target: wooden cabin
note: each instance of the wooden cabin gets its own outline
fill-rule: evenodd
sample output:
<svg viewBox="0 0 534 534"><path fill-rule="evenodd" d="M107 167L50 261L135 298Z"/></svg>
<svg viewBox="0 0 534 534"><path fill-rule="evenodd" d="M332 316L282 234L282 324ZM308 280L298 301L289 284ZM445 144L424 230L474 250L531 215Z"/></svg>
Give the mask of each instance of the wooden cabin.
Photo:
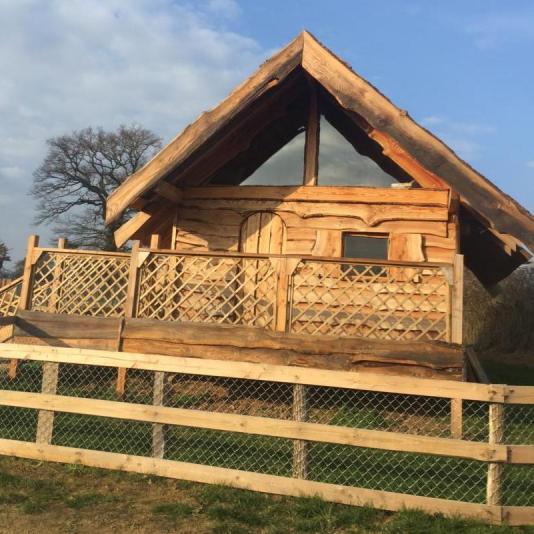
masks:
<svg viewBox="0 0 534 534"><path fill-rule="evenodd" d="M369 368L427 376L465 377L464 351L437 343L462 344L463 264L486 286L492 286L530 259L534 243L534 220L531 214L457 156L451 149L412 119L306 31L270 59L214 109L203 114L109 197L106 222L114 228L117 246L137 239L130 262L130 285L125 290L128 267L102 275L102 280L119 280L124 293L89 313L82 298L66 304L56 295L50 308L51 291L36 290L29 310L83 315L126 316L122 347L182 355L208 353L215 356L332 368L340 355L351 355L342 368ZM38 260L35 272L38 280L50 280L51 263L40 273ZM119 228L117 220L128 210L137 212ZM148 320L161 322L150 334L146 332ZM72 276L73 284L70 294L76 294L80 279ZM170 327L186 323L178 333ZM46 250L41 262L54 253Z"/></svg>

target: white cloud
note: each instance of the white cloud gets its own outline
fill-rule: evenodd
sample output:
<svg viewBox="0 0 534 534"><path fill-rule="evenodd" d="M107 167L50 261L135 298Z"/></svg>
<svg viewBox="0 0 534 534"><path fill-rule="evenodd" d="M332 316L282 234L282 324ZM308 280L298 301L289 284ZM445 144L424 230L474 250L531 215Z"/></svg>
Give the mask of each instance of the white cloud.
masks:
<svg viewBox="0 0 534 534"><path fill-rule="evenodd" d="M449 118L435 115L425 117L420 121L422 125L430 129L434 134L440 138L464 159L472 161L478 159L484 152L484 137L496 132L496 128L492 125L475 122L453 120Z"/></svg>
<svg viewBox="0 0 534 534"><path fill-rule="evenodd" d="M529 168L533 168L534 170L534 160L531 160L526 162L526 166Z"/></svg>
<svg viewBox="0 0 534 534"><path fill-rule="evenodd" d="M91 125L115 128L122 123L137 123L150 128L168 140L204 110L212 107L264 59L265 54L254 40L224 29L230 19L239 16L239 6L232 0L208 0L196 3L172 0L55 0L46 3L40 0L0 0L0 117L0 188L7 187L13 202L3 204L0 210L1 238L16 250L14 256L20 257L33 215L31 202L27 195L32 173L44 155L46 138Z"/></svg>

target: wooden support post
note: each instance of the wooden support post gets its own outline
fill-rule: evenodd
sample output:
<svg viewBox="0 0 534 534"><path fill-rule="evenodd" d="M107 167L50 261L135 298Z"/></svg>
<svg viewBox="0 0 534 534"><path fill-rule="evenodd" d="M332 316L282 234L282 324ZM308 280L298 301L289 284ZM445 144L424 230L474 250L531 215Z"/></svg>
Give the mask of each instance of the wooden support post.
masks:
<svg viewBox="0 0 534 534"><path fill-rule="evenodd" d="M165 426L162 424L154 423L152 433L152 455L156 458L164 458L165 442ZM165 373L157 370L154 374L153 397L153 406L164 406L165 381Z"/></svg>
<svg viewBox="0 0 534 534"><path fill-rule="evenodd" d="M463 433L463 399L459 398L454 398L450 400L451 412L451 438L456 439L462 439Z"/></svg>
<svg viewBox="0 0 534 534"><path fill-rule="evenodd" d="M307 477L307 453L308 443L304 440L295 440L293 447L293 478L306 479ZM306 421L307 417L307 409L306 386L302 384L295 384L293 387L293 420L301 422Z"/></svg>
<svg viewBox="0 0 534 534"><path fill-rule="evenodd" d="M45 444L51 444L52 440L54 417L54 411L48 410L39 410L38 415L36 438L36 443ZM55 395L57 391L59 372L59 363L51 362L43 362L42 386L41 390L43 394L50 394Z"/></svg>
<svg viewBox="0 0 534 534"><path fill-rule="evenodd" d="M62 272L62 266L63 260L58 256L56 256L55 265L53 275L52 287L50 297L48 303L48 312L53 313L58 313L58 303L60 299L60 295ZM66 243L66 239L61 237L58 241L58 250L65 249Z"/></svg>
<svg viewBox="0 0 534 534"><path fill-rule="evenodd" d="M488 465L487 490L487 504L494 506L502 506L502 481L503 463L490 462ZM498 403L491 403L489 406L489 438L488 442L491 444L497 444L503 442L504 432L504 404Z"/></svg>
<svg viewBox="0 0 534 534"><path fill-rule="evenodd" d="M454 259L453 270L453 281L451 295L451 342L459 344L463 344L463 303L464 281L464 255L456 254Z"/></svg>
<svg viewBox="0 0 534 534"><path fill-rule="evenodd" d="M31 235L28 240L23 273L23 278L18 307L19 310L26 310L31 308L31 297L33 276L34 258L34 253L39 243L39 236ZM12 380L16 378L18 360L13 358L10 362L8 372L8 377Z"/></svg>
<svg viewBox="0 0 534 534"><path fill-rule="evenodd" d="M138 286L139 260L139 255L140 241L134 241L131 252L130 259L129 275L125 308L125 318L130 318L135 317ZM124 398L126 379L126 368L118 368L117 373L116 393L118 398Z"/></svg>
<svg viewBox="0 0 534 534"><path fill-rule="evenodd" d="M309 78L310 101L308 119L306 130L304 164L304 179L303 181L305 186L317 186L319 160L318 159L319 155L320 115L316 86L314 81Z"/></svg>
<svg viewBox="0 0 534 534"><path fill-rule="evenodd" d="M160 234L153 234L151 235L150 244L150 249L159 249L160 243Z"/></svg>

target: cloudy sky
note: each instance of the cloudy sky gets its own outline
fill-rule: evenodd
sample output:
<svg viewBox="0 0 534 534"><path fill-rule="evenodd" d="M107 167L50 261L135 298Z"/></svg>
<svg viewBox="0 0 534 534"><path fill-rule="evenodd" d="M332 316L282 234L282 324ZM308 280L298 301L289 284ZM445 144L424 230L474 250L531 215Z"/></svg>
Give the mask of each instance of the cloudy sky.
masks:
<svg viewBox="0 0 534 534"><path fill-rule="evenodd" d="M0 0L0 239L6 241L16 259L22 256L27 235L35 231L47 239L48 229L32 225L33 206L28 194L32 173L45 154L47 138L91 125L112 129L123 123L137 123L152 129L168 141L201 112L213 106L267 57L306 27L414 117L449 143L458 153L533 212L534 208L534 2L527 0L439 0L430 3L424 0L306 0Z"/></svg>

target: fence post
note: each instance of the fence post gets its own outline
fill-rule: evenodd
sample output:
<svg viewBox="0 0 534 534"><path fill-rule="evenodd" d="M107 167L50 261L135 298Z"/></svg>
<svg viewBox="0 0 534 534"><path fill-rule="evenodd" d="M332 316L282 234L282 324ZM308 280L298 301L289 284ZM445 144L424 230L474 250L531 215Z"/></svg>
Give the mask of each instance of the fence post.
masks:
<svg viewBox="0 0 534 534"><path fill-rule="evenodd" d="M36 443L50 444L52 440L54 419L54 411L48 410L39 410L38 415L36 438ZM56 395L57 389L59 374L59 363L51 362L43 362L42 367L43 368L41 392L44 394Z"/></svg>
<svg viewBox="0 0 534 534"><path fill-rule="evenodd" d="M291 279L294 271L301 259L284 257L280 258L276 299L276 311L275 330L283 332L288 332L290 328L289 321L288 306L290 305ZM307 452L308 446L306 440L295 440L293 447L293 478L307 479ZM306 386L301 384L293 384L292 415L293 420L302 422L307 420L307 416L308 407Z"/></svg>
<svg viewBox="0 0 534 534"><path fill-rule="evenodd" d="M308 462L307 453L308 445L305 440L295 440L293 448L293 478L306 479L308 470ZM296 421L306 421L307 417L307 395L306 386L302 384L295 384L293 387L293 419Z"/></svg>
<svg viewBox="0 0 534 534"><path fill-rule="evenodd" d="M463 435L463 399L459 398L454 398L450 400L451 428L451 437L455 439L462 439Z"/></svg>
<svg viewBox="0 0 534 534"><path fill-rule="evenodd" d="M487 504L493 506L502 506L502 481L503 463L490 462L488 465L487 488ZM504 404L500 403L489 403L489 431L488 442L491 444L497 444L503 442L504 432Z"/></svg>
<svg viewBox="0 0 534 534"><path fill-rule="evenodd" d="M462 345L463 341L463 303L464 281L464 255L456 254L454 258L452 274L451 303L450 338L450 342ZM462 439L463 411L463 400L460 398L451 399L451 436L458 439Z"/></svg>
<svg viewBox="0 0 534 534"><path fill-rule="evenodd" d="M451 297L451 337L450 342L458 344L463 344L463 303L464 281L464 255L456 254L454 258L453 269L453 279Z"/></svg>
<svg viewBox="0 0 534 534"><path fill-rule="evenodd" d="M34 252L39 243L39 236L35 235L31 235L28 239L27 245L27 249L24 266L21 292L18 305L18 310L28 310L31 306L31 299L34 259ZM11 380L16 378L18 359L12 359L9 365L8 376Z"/></svg>
<svg viewBox="0 0 534 534"><path fill-rule="evenodd" d="M124 314L126 319L131 318L135 316L137 293L138 280L139 262L139 253L140 243L138 240L133 242L130 258L129 274L127 291ZM125 392L126 374L126 368L117 368L117 374L116 393L119 398L123 398Z"/></svg>
<svg viewBox="0 0 534 534"><path fill-rule="evenodd" d="M156 458L164 458L165 442L165 426L162 424L154 423L152 431L152 455ZM156 371L154 374L153 397L153 406L164 406L165 381L165 373L161 371Z"/></svg>

